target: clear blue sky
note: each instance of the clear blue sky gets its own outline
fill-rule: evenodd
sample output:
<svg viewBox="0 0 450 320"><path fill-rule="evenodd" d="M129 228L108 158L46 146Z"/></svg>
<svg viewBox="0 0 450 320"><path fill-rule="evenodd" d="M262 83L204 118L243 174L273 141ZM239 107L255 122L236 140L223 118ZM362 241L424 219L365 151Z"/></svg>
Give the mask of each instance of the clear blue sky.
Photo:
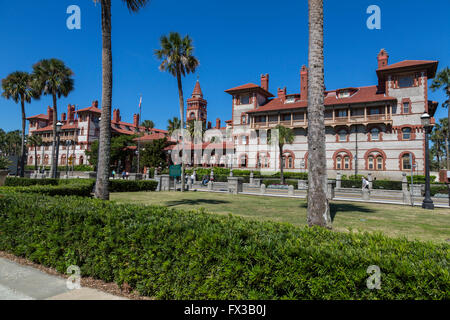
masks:
<svg viewBox="0 0 450 320"><path fill-rule="evenodd" d="M158 46L160 36L172 31L191 35L196 49L195 53L201 64L198 73L205 97L208 101L208 118L214 123L218 116L222 121L231 119L231 97L223 91L248 82L259 83L259 74L270 73L270 91L276 95L277 88L287 86L288 93L298 92L300 84L299 68L307 62L308 26L307 0L247 0L243 1L181 0L152 0L152 4L137 14L130 14L120 0L113 0L113 53L114 75L113 108L121 108L122 120L131 122L133 112L137 112L139 97L143 93L143 118L153 120L158 128L166 129L167 119L178 116L178 99L176 81L173 77L158 70L159 64L153 53ZM406 59L439 60L439 70L450 64L450 20L448 16L450 5L448 0L423 1L401 0L351 0L345 1L325 0L325 79L327 89L351 86L373 85L377 83L375 70L377 66L376 55L382 47L388 51L391 63ZM0 79L17 70L31 71L32 64L43 58L55 57L63 60L75 73L75 90L66 98L59 100L59 111L65 111L68 103L83 107L89 106L93 100L101 100L101 51L100 6L91 0L29 0L25 1L2 1L0 13L0 37L2 43L0 53ZM10 101L0 98L0 127L7 131L20 128L20 108ZM81 7L81 30L70 31L66 27L66 9L72 3ZM368 30L366 8L374 3L381 8L381 30ZM45 112L47 105L51 105L51 97L45 97L27 106L27 116ZM197 75L190 75L183 80L185 98L192 93ZM430 93L429 98L441 102L445 100L444 93ZM446 111L439 107L437 118L446 116Z"/></svg>

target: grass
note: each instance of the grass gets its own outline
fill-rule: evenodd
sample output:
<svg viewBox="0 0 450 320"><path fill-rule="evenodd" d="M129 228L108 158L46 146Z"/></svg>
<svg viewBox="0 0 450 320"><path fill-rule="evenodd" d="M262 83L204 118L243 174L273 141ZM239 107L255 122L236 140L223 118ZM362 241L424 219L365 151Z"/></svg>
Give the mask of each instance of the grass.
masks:
<svg viewBox="0 0 450 320"><path fill-rule="evenodd" d="M151 205L159 205L179 209L191 210L203 208L210 213L226 215L231 214L247 218L263 221L274 221L292 224L298 226L306 226L307 205L305 200L300 199L245 195L232 195L223 193L189 192L184 193L176 192L138 192L136 193L112 193L111 200L118 202ZM450 238L450 211L446 209L425 210L421 208L397 205L386 205L378 204L334 201L330 204L334 230L341 231L357 230L372 232L377 231L391 237L405 237L411 240L416 240L438 242L448 242Z"/></svg>

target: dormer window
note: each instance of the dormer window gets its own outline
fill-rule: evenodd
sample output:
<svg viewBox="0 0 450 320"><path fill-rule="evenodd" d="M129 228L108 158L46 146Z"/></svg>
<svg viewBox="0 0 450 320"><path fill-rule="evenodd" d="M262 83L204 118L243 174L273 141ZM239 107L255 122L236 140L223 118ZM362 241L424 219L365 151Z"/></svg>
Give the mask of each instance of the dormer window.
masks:
<svg viewBox="0 0 450 320"><path fill-rule="evenodd" d="M248 95L241 95L240 98L240 104L249 104L250 102L250 96Z"/></svg>
<svg viewBox="0 0 450 320"><path fill-rule="evenodd" d="M399 88L401 88L412 87L414 83L413 77L411 76L401 76L400 78L399 76L398 82Z"/></svg>
<svg viewBox="0 0 450 320"><path fill-rule="evenodd" d="M286 104L290 103L294 103L295 101L295 96L288 96L285 101Z"/></svg>
<svg viewBox="0 0 450 320"><path fill-rule="evenodd" d="M339 98L345 98L350 97L350 91L348 90L343 90L345 91L340 91L338 95Z"/></svg>

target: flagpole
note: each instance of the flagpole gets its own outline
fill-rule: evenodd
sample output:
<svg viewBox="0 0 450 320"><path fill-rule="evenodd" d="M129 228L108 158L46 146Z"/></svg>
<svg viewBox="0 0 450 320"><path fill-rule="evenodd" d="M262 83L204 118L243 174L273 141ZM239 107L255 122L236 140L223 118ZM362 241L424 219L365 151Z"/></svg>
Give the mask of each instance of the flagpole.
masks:
<svg viewBox="0 0 450 320"><path fill-rule="evenodd" d="M139 130L141 120L142 102L142 94L140 98L139 109L139 119L137 128L138 134L138 146L137 163L137 173L140 173L140 128Z"/></svg>

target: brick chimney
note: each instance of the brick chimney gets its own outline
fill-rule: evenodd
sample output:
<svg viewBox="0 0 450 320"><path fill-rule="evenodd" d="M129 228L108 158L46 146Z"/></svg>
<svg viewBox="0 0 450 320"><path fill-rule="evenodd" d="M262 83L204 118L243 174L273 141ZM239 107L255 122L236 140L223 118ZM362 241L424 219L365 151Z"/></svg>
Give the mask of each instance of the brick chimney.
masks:
<svg viewBox="0 0 450 320"><path fill-rule="evenodd" d="M280 97L282 101L284 101L286 97L287 91L286 87L282 88L284 89L278 88L278 93L277 95L279 99Z"/></svg>
<svg viewBox="0 0 450 320"><path fill-rule="evenodd" d="M378 63L378 69L379 69L388 65L388 62L389 56L385 49L381 49L377 57Z"/></svg>
<svg viewBox="0 0 450 320"><path fill-rule="evenodd" d="M97 99L96 101L93 101L92 106L96 108L98 108L99 103L98 103Z"/></svg>
<svg viewBox="0 0 450 320"><path fill-rule="evenodd" d="M120 112L120 110L118 109L114 109L113 112L113 122L117 123L121 121Z"/></svg>
<svg viewBox="0 0 450 320"><path fill-rule="evenodd" d="M67 121L66 120L66 113L62 113L61 116L62 123L63 122Z"/></svg>
<svg viewBox="0 0 450 320"><path fill-rule="evenodd" d="M266 75L261 75L261 87L267 91L269 90L269 74L264 74Z"/></svg>
<svg viewBox="0 0 450 320"><path fill-rule="evenodd" d="M207 129L211 129L212 128L212 124L213 123L209 122L207 124Z"/></svg>
<svg viewBox="0 0 450 320"><path fill-rule="evenodd" d="M139 119L139 114L134 114L133 119L133 123L135 127L138 127L139 126L139 122L140 118Z"/></svg>
<svg viewBox="0 0 450 320"><path fill-rule="evenodd" d="M301 91L300 89L301 96L301 100L307 100L308 98L308 70L306 66L304 65L303 65L300 72L301 76Z"/></svg>
<svg viewBox="0 0 450 320"><path fill-rule="evenodd" d="M52 108L49 106L48 105L47 112L49 121L52 122L53 120L53 108Z"/></svg>
<svg viewBox="0 0 450 320"><path fill-rule="evenodd" d="M217 118L216 121L216 129L220 129L221 125L221 121L220 118Z"/></svg>
<svg viewBox="0 0 450 320"><path fill-rule="evenodd" d="M70 121L74 121L75 113L75 106L69 104L67 108L67 119L70 123Z"/></svg>

